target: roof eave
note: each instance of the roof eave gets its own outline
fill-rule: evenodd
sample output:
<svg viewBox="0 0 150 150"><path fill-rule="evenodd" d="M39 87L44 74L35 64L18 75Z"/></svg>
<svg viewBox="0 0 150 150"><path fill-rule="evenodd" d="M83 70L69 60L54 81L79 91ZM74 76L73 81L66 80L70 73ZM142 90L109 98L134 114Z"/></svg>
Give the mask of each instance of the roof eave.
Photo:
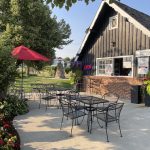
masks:
<svg viewBox="0 0 150 150"><path fill-rule="evenodd" d="M101 11L103 7L106 2L102 1L102 2L99 8L98 9L96 14L90 26L88 31L85 36L81 45L77 53L78 54L80 54L82 50L82 49L84 46L90 34L90 32L94 25L99 15L99 14ZM79 59L77 57L76 55L75 60ZM77 58L77 59L76 59L76 58Z"/></svg>

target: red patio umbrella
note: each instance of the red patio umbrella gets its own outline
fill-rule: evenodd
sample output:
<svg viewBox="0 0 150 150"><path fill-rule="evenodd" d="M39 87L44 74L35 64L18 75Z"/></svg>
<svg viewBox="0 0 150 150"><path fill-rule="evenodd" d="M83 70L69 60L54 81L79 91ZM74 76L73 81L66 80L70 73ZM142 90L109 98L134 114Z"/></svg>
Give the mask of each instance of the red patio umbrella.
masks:
<svg viewBox="0 0 150 150"><path fill-rule="evenodd" d="M45 61L49 61L49 59L42 55L26 47L22 45L20 46L19 46L13 49L12 53L12 57L13 56L19 60L34 60Z"/></svg>
<svg viewBox="0 0 150 150"><path fill-rule="evenodd" d="M35 60L40 61L49 61L49 59L42 55L26 47L22 45L20 46L19 46L13 49L12 53L11 51L12 56L19 60L22 60L22 80L21 87L23 90L23 60L30 60L37 61ZM21 100L22 98L22 93L21 95Z"/></svg>

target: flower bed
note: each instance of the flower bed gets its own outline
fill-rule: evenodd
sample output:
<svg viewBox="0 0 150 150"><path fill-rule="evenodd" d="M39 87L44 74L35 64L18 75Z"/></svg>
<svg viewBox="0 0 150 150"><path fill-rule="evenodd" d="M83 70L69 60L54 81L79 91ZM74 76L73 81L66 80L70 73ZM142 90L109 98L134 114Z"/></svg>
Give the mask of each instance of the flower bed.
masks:
<svg viewBox="0 0 150 150"><path fill-rule="evenodd" d="M29 109L28 108L27 102L23 100L20 100L17 96L13 95L7 95L5 98L0 100L0 150L20 150L20 139L18 134L14 127L12 122L15 116L20 115L27 113Z"/></svg>
<svg viewBox="0 0 150 150"><path fill-rule="evenodd" d="M5 150L20 150L20 140L19 136L12 123L12 122L5 119L0 119L0 149Z"/></svg>

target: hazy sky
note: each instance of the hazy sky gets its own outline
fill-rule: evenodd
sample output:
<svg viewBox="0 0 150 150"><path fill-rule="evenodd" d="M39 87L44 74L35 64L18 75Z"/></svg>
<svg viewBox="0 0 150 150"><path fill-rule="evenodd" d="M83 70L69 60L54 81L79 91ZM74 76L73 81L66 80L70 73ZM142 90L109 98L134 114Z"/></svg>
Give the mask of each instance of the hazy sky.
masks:
<svg viewBox="0 0 150 150"><path fill-rule="evenodd" d="M86 5L83 1L79 1L74 5L71 7L69 11L65 10L64 8L60 9L59 8L55 8L52 10L55 15L57 16L58 20L63 19L70 25L72 32L70 39L74 40L73 41L72 43L64 47L64 49L58 50L56 50L56 56L65 58L66 57L70 57L70 58L74 57L79 49L81 44L83 40L85 35L85 31L90 25L93 20L96 13L101 3L101 0L95 0L95 2L91 3L88 5ZM150 0L121 0L121 2L138 10L150 15Z"/></svg>

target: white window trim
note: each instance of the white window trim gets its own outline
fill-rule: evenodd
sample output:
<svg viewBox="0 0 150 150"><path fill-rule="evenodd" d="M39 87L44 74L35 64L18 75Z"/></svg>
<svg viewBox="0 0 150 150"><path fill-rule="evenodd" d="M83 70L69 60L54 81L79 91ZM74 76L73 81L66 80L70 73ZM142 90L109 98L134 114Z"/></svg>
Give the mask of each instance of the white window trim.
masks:
<svg viewBox="0 0 150 150"><path fill-rule="evenodd" d="M97 65L97 60L103 60L104 58L104 60L108 59L106 60L111 59L112 59L113 62L112 63L114 69L114 59L111 57L105 57L103 58L96 58L96 76L109 76L111 75L103 74L99 74L97 69L98 63Z"/></svg>
<svg viewBox="0 0 150 150"><path fill-rule="evenodd" d="M134 56L132 55L127 55L125 56L120 56L110 57L96 58L96 76L102 76L115 77L124 77L133 78L134 72L133 74L133 69L134 63L133 65L134 61ZM118 76L112 75L114 76L103 74L98 74L97 66L98 64L97 65L97 60L102 59L100 60L107 59L113 59L113 69L114 69L114 58L124 58L125 57L131 57L132 59L132 72L131 76ZM113 71L114 71L114 70L113 70Z"/></svg>
<svg viewBox="0 0 150 150"><path fill-rule="evenodd" d="M109 18L109 30L112 30L118 28L118 14ZM116 23L117 23L115 27L112 27L112 21L115 17L116 21Z"/></svg>

